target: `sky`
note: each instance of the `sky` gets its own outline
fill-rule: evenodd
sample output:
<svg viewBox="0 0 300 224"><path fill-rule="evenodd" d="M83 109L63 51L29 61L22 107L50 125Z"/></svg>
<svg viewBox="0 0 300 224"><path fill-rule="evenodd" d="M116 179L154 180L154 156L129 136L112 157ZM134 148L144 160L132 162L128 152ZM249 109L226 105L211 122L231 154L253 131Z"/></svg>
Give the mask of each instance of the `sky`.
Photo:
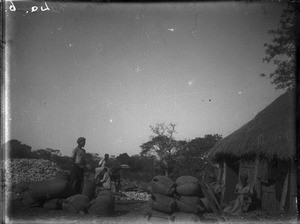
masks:
<svg viewBox="0 0 300 224"><path fill-rule="evenodd" d="M6 19L9 73L9 139L16 139L32 147L32 150L50 148L60 150L63 155L70 155L78 137L86 137L86 151L92 153L118 155L124 153L131 155L140 153L142 144L148 141L152 133L149 126L158 123L177 123L175 140L189 140L209 134L218 134L226 137L246 123L284 92L270 83L270 79L260 77L260 73L267 73L274 70L274 65L261 62L265 54L264 43L270 42L271 36L267 34L268 30L277 28L282 10L285 5L281 3L251 3L239 2L139 4L61 3L48 2L38 3L28 2L14 2L15 12L7 8Z"/></svg>

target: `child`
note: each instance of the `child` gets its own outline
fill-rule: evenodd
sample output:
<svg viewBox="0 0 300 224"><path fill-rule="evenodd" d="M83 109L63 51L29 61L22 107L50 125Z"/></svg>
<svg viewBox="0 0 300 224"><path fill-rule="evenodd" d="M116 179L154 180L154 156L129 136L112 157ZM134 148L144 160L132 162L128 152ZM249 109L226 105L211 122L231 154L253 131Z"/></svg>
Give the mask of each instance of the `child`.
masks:
<svg viewBox="0 0 300 224"><path fill-rule="evenodd" d="M107 190L110 190L111 188L111 183L110 176L108 170L107 166L106 168L105 166L103 170L104 172L103 178L99 181L101 183L103 188Z"/></svg>

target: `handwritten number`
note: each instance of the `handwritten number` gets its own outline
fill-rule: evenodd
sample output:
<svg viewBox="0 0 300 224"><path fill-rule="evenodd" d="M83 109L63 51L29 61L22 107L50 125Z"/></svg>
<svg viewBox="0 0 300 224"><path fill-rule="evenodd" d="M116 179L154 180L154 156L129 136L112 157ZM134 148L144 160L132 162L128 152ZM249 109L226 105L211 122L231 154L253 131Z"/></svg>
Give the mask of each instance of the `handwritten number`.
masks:
<svg viewBox="0 0 300 224"><path fill-rule="evenodd" d="M11 0L10 1L11 5L10 4L9 8L11 11L16 11L16 8Z"/></svg>
<svg viewBox="0 0 300 224"><path fill-rule="evenodd" d="M50 10L46 2L45 3L46 8L41 7L42 12L43 11Z"/></svg>
<svg viewBox="0 0 300 224"><path fill-rule="evenodd" d="M45 5L40 7L40 10L43 11L50 11L50 9L46 2L45 1ZM12 1L13 0L9 0L10 3L9 8L10 11L16 11L16 8ZM35 12L39 10L39 7L38 6L34 6L32 7L31 8L31 12ZM25 12L28 13L28 11Z"/></svg>
<svg viewBox="0 0 300 224"><path fill-rule="evenodd" d="M37 6L33 6L31 9L31 12L34 12L38 10L38 7Z"/></svg>

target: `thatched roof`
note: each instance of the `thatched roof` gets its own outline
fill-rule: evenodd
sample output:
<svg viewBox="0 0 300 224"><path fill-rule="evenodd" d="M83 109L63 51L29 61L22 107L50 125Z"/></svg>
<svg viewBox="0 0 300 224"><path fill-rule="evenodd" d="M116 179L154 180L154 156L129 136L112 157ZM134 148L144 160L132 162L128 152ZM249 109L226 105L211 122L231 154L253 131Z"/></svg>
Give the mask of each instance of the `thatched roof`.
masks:
<svg viewBox="0 0 300 224"><path fill-rule="evenodd" d="M293 158L295 155L296 146L295 125L295 107L294 92L287 92L279 97L262 111L256 115L254 119L244 125L239 129L222 140L214 147L209 152L206 156L210 159L218 161L225 157L235 157L239 158L250 155L261 154L271 159L275 156L280 159L288 160Z"/></svg>

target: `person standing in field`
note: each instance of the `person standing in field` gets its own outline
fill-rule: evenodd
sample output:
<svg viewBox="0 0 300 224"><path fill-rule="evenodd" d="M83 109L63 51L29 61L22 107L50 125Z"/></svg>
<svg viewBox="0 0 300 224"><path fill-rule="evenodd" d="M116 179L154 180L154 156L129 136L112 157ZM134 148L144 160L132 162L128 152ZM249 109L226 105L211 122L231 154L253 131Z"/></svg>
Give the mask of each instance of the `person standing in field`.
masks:
<svg viewBox="0 0 300 224"><path fill-rule="evenodd" d="M105 154L104 158L100 160L99 165L101 167L97 167L95 170L95 179L97 179L100 174L104 169L106 166L107 168L109 158L109 154Z"/></svg>
<svg viewBox="0 0 300 224"><path fill-rule="evenodd" d="M80 137L77 141L78 146L72 151L72 164L73 166L71 171L70 182L69 182L74 192L74 194L81 194L83 188L84 176L84 170L86 163L86 152L84 148L83 147L85 146L86 140L84 137Z"/></svg>

